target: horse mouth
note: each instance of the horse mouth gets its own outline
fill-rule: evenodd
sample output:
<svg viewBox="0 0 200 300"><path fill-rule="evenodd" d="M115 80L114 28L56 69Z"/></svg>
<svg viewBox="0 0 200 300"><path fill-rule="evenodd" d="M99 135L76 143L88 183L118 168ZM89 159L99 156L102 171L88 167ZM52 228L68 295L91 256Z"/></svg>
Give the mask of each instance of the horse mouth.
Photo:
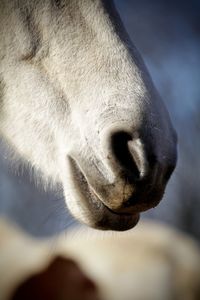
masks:
<svg viewBox="0 0 200 300"><path fill-rule="evenodd" d="M80 211L80 215L76 215L75 217L85 224L97 229L106 230L124 231L135 227L139 220L140 216L140 212L134 212L134 214L126 213L119 213L112 210L107 206L103 202L96 193L94 188L90 185L84 173L73 158L70 157L71 173L73 181L75 188L79 192L73 198Z"/></svg>
<svg viewBox="0 0 200 300"><path fill-rule="evenodd" d="M101 205L101 209L99 211L101 214L101 218L97 218L95 222L95 228L106 230L113 230L122 231L130 229L136 226L140 218L140 214L138 213L133 214L127 213L119 213L112 210L102 202L99 198L91 189L88 184L89 191L90 189L91 199L88 200L91 201L95 201L99 208Z"/></svg>

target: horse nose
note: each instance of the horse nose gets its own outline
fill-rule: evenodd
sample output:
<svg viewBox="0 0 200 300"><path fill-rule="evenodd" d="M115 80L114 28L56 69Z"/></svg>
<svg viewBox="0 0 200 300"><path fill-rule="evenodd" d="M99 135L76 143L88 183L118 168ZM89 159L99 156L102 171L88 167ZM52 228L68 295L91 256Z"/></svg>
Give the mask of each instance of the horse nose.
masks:
<svg viewBox="0 0 200 300"><path fill-rule="evenodd" d="M157 205L161 198L166 184L170 177L176 165L176 160L168 160L171 162L161 161L156 154L153 146L145 145L145 142L139 137L134 138L128 133L124 131L116 132L111 135L111 145L112 153L118 169L121 170L121 177L124 181L124 184L128 184L134 186L134 187L131 197L130 195L121 202L116 210L119 213L131 213L136 205L146 205L145 202L148 201L147 207L149 208Z"/></svg>
<svg viewBox="0 0 200 300"><path fill-rule="evenodd" d="M147 163L144 151L144 148L141 142L138 138L133 139L131 135L129 133L122 131L118 132L115 132L111 137L111 148L115 159L122 172L127 178L129 181L134 182L139 180L143 177L144 177L147 172L148 167L148 163Z"/></svg>

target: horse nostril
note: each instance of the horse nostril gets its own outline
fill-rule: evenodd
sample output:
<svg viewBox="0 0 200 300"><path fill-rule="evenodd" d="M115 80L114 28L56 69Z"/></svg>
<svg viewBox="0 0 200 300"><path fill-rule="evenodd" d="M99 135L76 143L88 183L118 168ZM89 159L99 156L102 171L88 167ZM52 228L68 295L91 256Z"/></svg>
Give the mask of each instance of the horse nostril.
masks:
<svg viewBox="0 0 200 300"><path fill-rule="evenodd" d="M111 134L111 146L113 157L117 163L117 165L120 169L123 177L126 182L131 184L136 182L138 187L141 186L142 188L147 190L153 186L165 185L169 179L175 167L176 163L176 156L174 159L169 156L171 163L167 163L165 158L162 162L156 153L155 148L150 144L145 143L145 141L140 138L133 138L130 134L125 131L119 131ZM132 203L132 199L130 202Z"/></svg>
<svg viewBox="0 0 200 300"><path fill-rule="evenodd" d="M125 173L126 176L129 181L135 180L140 178L140 170L135 158L133 156L129 149L128 144L129 141L133 141L131 135L125 132L121 131L121 132L114 133L111 137L111 142L112 150L116 160L117 160L122 169Z"/></svg>

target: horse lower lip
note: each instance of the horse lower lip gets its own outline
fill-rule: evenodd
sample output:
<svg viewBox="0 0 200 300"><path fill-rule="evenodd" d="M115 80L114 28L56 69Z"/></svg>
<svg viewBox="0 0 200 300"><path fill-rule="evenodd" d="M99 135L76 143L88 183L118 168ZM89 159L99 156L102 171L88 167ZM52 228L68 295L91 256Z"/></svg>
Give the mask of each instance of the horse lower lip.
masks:
<svg viewBox="0 0 200 300"><path fill-rule="evenodd" d="M98 229L107 230L123 231L131 229L136 226L140 218L140 214L129 215L125 214L120 214L113 212L110 210L106 208L107 212L96 224Z"/></svg>

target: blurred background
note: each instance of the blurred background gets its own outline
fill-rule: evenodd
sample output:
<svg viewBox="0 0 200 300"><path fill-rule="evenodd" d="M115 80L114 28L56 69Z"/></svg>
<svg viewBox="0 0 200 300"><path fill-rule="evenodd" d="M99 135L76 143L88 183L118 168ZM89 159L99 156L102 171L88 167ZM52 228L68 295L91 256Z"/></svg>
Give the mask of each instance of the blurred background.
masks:
<svg viewBox="0 0 200 300"><path fill-rule="evenodd" d="M200 111L200 0L185 1L177 0L115 0L116 6L133 42L140 52L147 66L157 88L166 104L179 137L179 156L178 165L169 183L163 200L158 207L142 214L142 218L152 218L165 222L190 234L200 241ZM6 152L0 144L0 214L5 215L13 219L30 233L36 236L45 236L55 234L75 224L75 220L68 214L62 195L59 191L44 191L42 185L36 186L26 170L14 170L7 160Z"/></svg>

